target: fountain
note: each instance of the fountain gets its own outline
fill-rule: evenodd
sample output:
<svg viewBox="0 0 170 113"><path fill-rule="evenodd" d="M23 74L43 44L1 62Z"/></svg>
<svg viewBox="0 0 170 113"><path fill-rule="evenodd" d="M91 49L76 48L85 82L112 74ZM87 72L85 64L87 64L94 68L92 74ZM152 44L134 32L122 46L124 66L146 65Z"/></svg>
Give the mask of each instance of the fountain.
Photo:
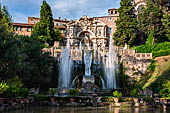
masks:
<svg viewBox="0 0 170 113"><path fill-rule="evenodd" d="M59 76L59 80L58 87L61 88L66 88L66 89L70 88L71 84L71 76L72 76L71 74L73 66L73 62L70 54L70 44L68 39L67 41L67 45L63 51L62 50L60 62Z"/></svg>
<svg viewBox="0 0 170 113"><path fill-rule="evenodd" d="M103 59L106 61L103 61L105 75L106 83L106 89L116 89L116 72L115 74L116 68L116 64L117 58L113 44L113 40L111 36L110 35L109 46L109 52L108 50L106 59Z"/></svg>

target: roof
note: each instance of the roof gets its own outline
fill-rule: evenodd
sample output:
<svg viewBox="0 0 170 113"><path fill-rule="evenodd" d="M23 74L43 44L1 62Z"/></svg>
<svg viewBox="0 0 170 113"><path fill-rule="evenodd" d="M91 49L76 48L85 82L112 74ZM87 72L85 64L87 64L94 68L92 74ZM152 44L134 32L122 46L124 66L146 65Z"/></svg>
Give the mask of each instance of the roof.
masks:
<svg viewBox="0 0 170 113"><path fill-rule="evenodd" d="M64 26L55 26L55 28L66 29L66 27Z"/></svg>
<svg viewBox="0 0 170 113"><path fill-rule="evenodd" d="M108 9L108 11L113 10L119 10L116 8L111 8L113 9Z"/></svg>
<svg viewBox="0 0 170 113"><path fill-rule="evenodd" d="M95 18L102 18L115 17L119 17L118 14L117 15L111 16L112 15L108 16L104 16L98 17L92 17Z"/></svg>
<svg viewBox="0 0 170 113"><path fill-rule="evenodd" d="M21 23L13 23L14 26L22 26L33 27L35 25L33 24Z"/></svg>
<svg viewBox="0 0 170 113"><path fill-rule="evenodd" d="M54 21L59 22L66 22L66 23L70 22L70 21L58 19L53 19ZM37 17L29 17L27 18L39 20L41 19Z"/></svg>

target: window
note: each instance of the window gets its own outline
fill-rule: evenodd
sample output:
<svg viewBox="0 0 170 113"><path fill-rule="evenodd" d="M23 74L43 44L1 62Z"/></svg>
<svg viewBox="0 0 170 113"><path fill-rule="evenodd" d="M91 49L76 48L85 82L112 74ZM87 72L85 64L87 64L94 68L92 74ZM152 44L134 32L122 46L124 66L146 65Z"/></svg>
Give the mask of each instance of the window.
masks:
<svg viewBox="0 0 170 113"><path fill-rule="evenodd" d="M20 31L22 31L22 27L20 27Z"/></svg>
<svg viewBox="0 0 170 113"><path fill-rule="evenodd" d="M31 31L30 30L30 28L27 28L27 32Z"/></svg>
<svg viewBox="0 0 170 113"><path fill-rule="evenodd" d="M119 12L115 11L115 15L116 14Z"/></svg>
<svg viewBox="0 0 170 113"><path fill-rule="evenodd" d="M113 14L113 11L111 11L111 14Z"/></svg>
<svg viewBox="0 0 170 113"><path fill-rule="evenodd" d="M112 21L112 18L110 17L109 16L108 21Z"/></svg>
<svg viewBox="0 0 170 113"><path fill-rule="evenodd" d="M61 24L64 26L65 26L65 24Z"/></svg>
<svg viewBox="0 0 170 113"><path fill-rule="evenodd" d="M60 24L56 23L56 27L57 26Z"/></svg>
<svg viewBox="0 0 170 113"><path fill-rule="evenodd" d="M112 28L109 27L108 30L109 33L112 33Z"/></svg>

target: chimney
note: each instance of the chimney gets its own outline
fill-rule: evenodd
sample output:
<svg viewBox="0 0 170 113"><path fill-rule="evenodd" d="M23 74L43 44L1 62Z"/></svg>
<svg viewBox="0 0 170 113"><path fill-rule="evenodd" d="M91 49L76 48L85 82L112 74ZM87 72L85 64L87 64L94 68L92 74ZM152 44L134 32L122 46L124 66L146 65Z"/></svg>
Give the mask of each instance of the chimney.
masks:
<svg viewBox="0 0 170 113"><path fill-rule="evenodd" d="M59 17L59 20L61 20L61 17Z"/></svg>
<svg viewBox="0 0 170 113"><path fill-rule="evenodd" d="M67 19L64 19L64 21L67 21Z"/></svg>

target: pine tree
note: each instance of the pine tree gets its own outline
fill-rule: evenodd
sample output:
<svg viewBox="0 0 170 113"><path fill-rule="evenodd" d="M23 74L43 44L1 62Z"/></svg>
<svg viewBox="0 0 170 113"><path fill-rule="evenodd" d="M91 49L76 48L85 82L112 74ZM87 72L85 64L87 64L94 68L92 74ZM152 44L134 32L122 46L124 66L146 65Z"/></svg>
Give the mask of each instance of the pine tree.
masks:
<svg viewBox="0 0 170 113"><path fill-rule="evenodd" d="M153 2L152 0L147 0L147 3L146 8L142 8L142 9L138 16L139 29L145 33L145 35L147 35L153 32L153 39L152 44L156 43L155 42L155 41L159 42L159 40L163 37L162 32L163 34L163 28L161 20L163 15L163 12L158 4Z"/></svg>
<svg viewBox="0 0 170 113"><path fill-rule="evenodd" d="M121 0L120 4L120 8L118 9L119 15L119 17L117 21L116 22L116 28L117 28L115 33L114 36L114 43L119 46L123 46L127 43L128 45L133 46L134 44L134 43L136 36L137 33L136 32L137 28L136 30L137 23L136 16L134 13L134 7L131 1L132 0Z"/></svg>
<svg viewBox="0 0 170 113"><path fill-rule="evenodd" d="M40 14L40 22L39 22L34 26L33 30L33 34L39 35L38 36L38 38L40 41L48 43L49 45L53 45L53 41L56 40L54 29L54 25L52 12L51 7L47 4L45 0L44 0L41 7Z"/></svg>

